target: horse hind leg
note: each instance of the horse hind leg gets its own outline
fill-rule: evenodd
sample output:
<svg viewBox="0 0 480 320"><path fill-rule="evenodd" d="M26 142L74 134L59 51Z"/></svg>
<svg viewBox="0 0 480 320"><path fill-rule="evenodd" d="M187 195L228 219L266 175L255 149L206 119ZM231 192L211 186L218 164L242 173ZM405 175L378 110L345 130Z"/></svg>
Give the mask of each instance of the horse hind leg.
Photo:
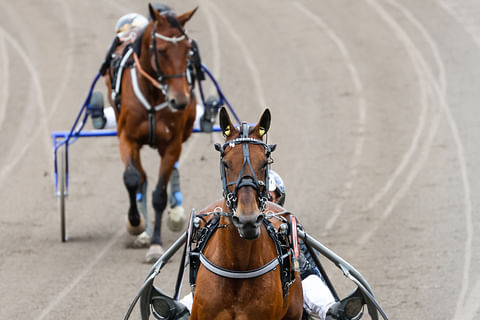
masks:
<svg viewBox="0 0 480 320"><path fill-rule="evenodd" d="M127 189L129 197L130 203L129 212L128 210L127 228L128 232L133 235L138 235L142 233L145 229L145 220L143 216L139 214L137 203L137 192L140 186L141 182L140 172L132 164L128 164L126 168L123 175L124 183Z"/></svg>
<svg viewBox="0 0 480 320"><path fill-rule="evenodd" d="M178 166L178 161L174 168L170 178L170 206L168 210L168 214L167 225L171 231L177 232L183 229L186 221L186 217L184 208L182 207L183 197L180 188L180 180Z"/></svg>

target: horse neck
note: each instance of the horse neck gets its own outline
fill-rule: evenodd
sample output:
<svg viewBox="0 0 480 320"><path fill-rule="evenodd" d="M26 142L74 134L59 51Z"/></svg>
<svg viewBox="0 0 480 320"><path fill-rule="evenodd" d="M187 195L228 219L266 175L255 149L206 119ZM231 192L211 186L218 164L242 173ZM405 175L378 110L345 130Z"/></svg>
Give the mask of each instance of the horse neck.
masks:
<svg viewBox="0 0 480 320"><path fill-rule="evenodd" d="M236 270L247 270L257 268L262 266L273 259L276 256L274 244L267 233L266 229L262 226L260 236L255 240L246 240L240 237L238 231L228 218L222 217L220 224L228 225L228 227L218 229L215 233L215 237L217 238L215 252L217 255L215 258L216 263L222 266ZM273 252L269 256L268 252Z"/></svg>

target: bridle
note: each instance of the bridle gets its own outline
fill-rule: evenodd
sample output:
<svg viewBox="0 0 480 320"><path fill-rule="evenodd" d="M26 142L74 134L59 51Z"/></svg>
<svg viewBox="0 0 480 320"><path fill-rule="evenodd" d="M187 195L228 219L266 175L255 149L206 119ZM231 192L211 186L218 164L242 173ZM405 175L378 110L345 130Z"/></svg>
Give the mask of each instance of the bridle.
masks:
<svg viewBox="0 0 480 320"><path fill-rule="evenodd" d="M262 213L265 210L268 199L268 185L269 181L268 177L269 167L271 161L270 154L275 150L276 146L275 144L269 145L260 140L249 137L250 127L248 123L244 122L241 125L241 129L239 137L228 141L223 144L223 146L219 144L215 144L215 149L221 153L220 162L220 166L223 189L223 195L230 210L235 213L237 207L238 197L238 191L243 187L253 187L257 193L258 197L259 208ZM226 173L226 168L223 160L226 148L228 147L232 148L237 145L242 145L243 153L243 162L237 179L234 181L227 182ZM249 146L250 144L263 146L265 150L265 154L267 158L267 163L265 176L265 180L259 180L255 173L251 162ZM248 166L252 175L243 175L247 166ZM230 187L235 185L233 191L230 191Z"/></svg>
<svg viewBox="0 0 480 320"><path fill-rule="evenodd" d="M168 37L156 32L158 20L153 23L151 36L150 55L153 55L155 67L154 68L156 75L156 79L160 85L160 88L168 103L168 85L166 81L170 79L186 77L191 93L194 86L194 80L193 71L198 71L198 67L194 63L200 61L198 47L195 40L189 39L186 33L180 26L176 26L178 30L183 34L179 37ZM167 75L163 73L160 67L160 59L157 49L157 38L170 43L176 44L186 39L190 42L190 48L187 60L187 66L184 72L171 75Z"/></svg>

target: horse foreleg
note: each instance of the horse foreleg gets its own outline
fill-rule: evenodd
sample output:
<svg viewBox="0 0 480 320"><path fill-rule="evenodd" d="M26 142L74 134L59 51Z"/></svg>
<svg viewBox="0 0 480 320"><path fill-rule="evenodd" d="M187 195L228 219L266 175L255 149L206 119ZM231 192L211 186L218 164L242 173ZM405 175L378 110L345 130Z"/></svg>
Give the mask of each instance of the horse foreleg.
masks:
<svg viewBox="0 0 480 320"><path fill-rule="evenodd" d="M151 247L146 257L146 261L152 262L159 258L163 252L161 245L163 244L161 235L162 217L168 201L167 194L167 187L170 176L174 168L174 164L179 158L181 149L181 145L175 147L171 146L163 153L159 172L159 180L152 194L152 202L155 212L155 220L152 239L151 240Z"/></svg>
<svg viewBox="0 0 480 320"><path fill-rule="evenodd" d="M180 177L178 167L178 162L176 162L169 181L170 187L170 196L169 203L167 224L170 230L176 232L181 231L184 227L186 221L186 217L184 209L182 206L183 200L183 196L180 189Z"/></svg>
<svg viewBox="0 0 480 320"><path fill-rule="evenodd" d="M145 174L140 165L139 146L125 137L125 134L120 134L119 140L119 144L122 161L123 161L126 167L123 176L124 183L128 193L130 206L129 207L127 225L128 232L134 235L137 235L141 233L145 230L145 220L139 213L137 205L137 193L141 188L142 185L145 181Z"/></svg>

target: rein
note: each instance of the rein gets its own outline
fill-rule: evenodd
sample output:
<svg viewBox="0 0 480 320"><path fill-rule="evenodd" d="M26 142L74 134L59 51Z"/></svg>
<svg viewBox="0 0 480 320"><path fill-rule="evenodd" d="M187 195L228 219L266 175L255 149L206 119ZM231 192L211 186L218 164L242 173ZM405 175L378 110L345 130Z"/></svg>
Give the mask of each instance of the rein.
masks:
<svg viewBox="0 0 480 320"><path fill-rule="evenodd" d="M143 77L150 81L151 84L158 89L162 90L162 93L164 90L163 85L156 80L145 71L141 66L138 56L136 52L134 52L133 55L135 63L135 66Z"/></svg>

